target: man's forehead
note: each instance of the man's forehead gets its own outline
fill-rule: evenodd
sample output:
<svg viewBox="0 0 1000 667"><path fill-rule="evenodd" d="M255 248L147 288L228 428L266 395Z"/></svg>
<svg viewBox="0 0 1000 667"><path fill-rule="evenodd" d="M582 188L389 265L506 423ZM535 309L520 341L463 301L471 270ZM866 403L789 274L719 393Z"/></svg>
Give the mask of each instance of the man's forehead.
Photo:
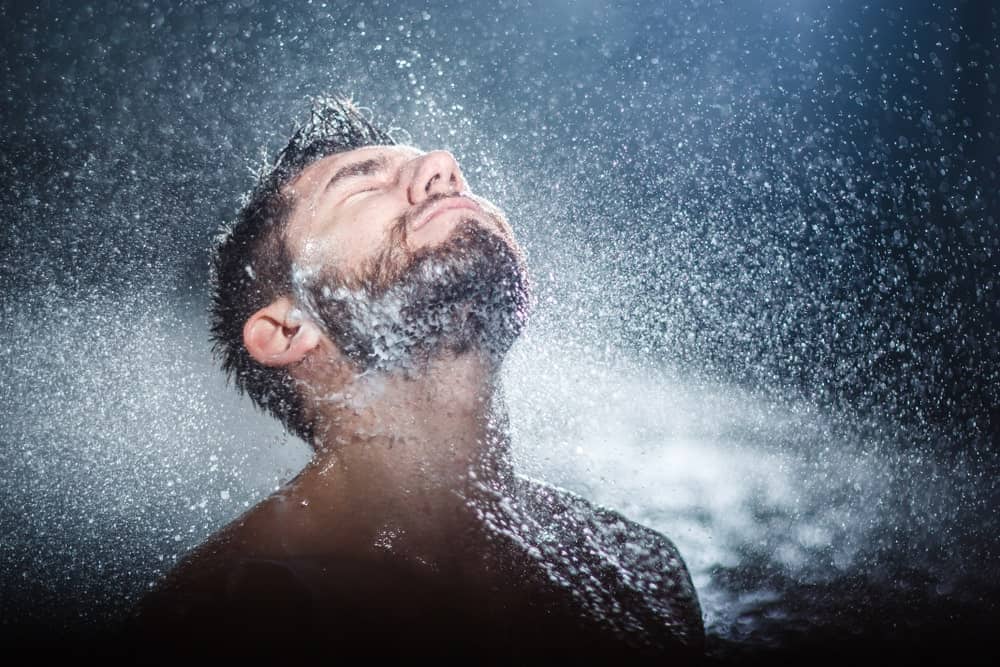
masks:
<svg viewBox="0 0 1000 667"><path fill-rule="evenodd" d="M368 146L327 156L309 165L285 186L293 188L298 184L311 180L323 174L327 174L348 164L378 157L399 158L412 158L423 154L424 152L414 147L405 145L395 145L391 146Z"/></svg>

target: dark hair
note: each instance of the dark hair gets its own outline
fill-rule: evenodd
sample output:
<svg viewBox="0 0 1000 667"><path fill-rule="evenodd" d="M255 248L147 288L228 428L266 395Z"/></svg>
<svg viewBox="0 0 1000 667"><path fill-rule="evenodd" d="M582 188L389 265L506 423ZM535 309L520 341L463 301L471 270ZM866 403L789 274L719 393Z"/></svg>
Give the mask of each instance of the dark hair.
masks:
<svg viewBox="0 0 1000 667"><path fill-rule="evenodd" d="M304 403L287 369L261 366L250 356L243 343L243 329L246 321L257 311L282 296L292 296L291 260L286 247L284 231L294 203L282 191L282 187L310 164L326 156L372 145L395 145L389 133L375 127L348 98L334 96L313 99L310 117L306 123L297 126L289 142L270 164L260 170L256 184L244 198L236 220L221 229L212 252L210 327L213 352L230 380L240 392L248 394L258 408L269 412L283 423L286 428L307 441L311 441L313 428L306 415Z"/></svg>

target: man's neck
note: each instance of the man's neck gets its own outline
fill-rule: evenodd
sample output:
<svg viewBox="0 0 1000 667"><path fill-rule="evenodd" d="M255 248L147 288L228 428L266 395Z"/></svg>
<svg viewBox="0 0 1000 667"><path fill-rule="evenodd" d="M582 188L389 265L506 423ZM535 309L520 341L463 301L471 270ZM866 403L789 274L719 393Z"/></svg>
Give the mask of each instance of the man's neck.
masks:
<svg viewBox="0 0 1000 667"><path fill-rule="evenodd" d="M339 390L320 397L320 416L315 458L291 485L297 499L322 518L324 525L335 525L353 549L386 548L444 569L462 559L463 542L478 534L476 508L478 501L512 494L513 481L503 407L497 404L495 369L474 354L430 362L420 373L360 375Z"/></svg>

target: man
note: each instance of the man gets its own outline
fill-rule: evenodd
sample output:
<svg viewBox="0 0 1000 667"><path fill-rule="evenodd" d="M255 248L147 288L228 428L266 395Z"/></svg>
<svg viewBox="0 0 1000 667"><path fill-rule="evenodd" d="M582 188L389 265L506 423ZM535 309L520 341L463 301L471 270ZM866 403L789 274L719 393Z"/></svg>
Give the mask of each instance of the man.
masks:
<svg viewBox="0 0 1000 667"><path fill-rule="evenodd" d="M503 357L524 326L531 302L523 255L502 212L471 192L453 156L398 145L343 99L321 100L246 202L235 225L220 238L214 259L213 335L222 364L238 387L312 445L315 457L297 477L207 541L172 571L142 605L143 632L170 645L258 655L263 651L324 650L465 655L478 658L547 655L698 656L704 641L700 608L685 565L669 539L570 493L519 477L511 469L505 412L497 380Z"/></svg>

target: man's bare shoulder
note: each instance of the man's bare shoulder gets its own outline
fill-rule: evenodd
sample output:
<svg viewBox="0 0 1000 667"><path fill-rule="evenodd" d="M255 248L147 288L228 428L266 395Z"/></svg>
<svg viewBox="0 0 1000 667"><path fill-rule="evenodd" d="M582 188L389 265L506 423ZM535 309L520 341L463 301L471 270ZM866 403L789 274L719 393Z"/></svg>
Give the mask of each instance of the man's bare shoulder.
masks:
<svg viewBox="0 0 1000 667"><path fill-rule="evenodd" d="M176 605L178 600L207 600L224 595L232 583L233 575L240 563L266 558L276 551L274 526L277 519L276 514L280 507L281 497L276 494L263 500L214 533L182 557L176 565L162 577L140 603L139 611L144 614L155 613L164 607Z"/></svg>
<svg viewBox="0 0 1000 667"><path fill-rule="evenodd" d="M704 631L700 605L687 566L673 542L661 533L633 521L614 510L594 504L577 494L546 483L518 476L521 500L526 510L538 523L540 557L553 563L572 561L566 572L552 572L553 577L565 577L565 585L581 590L581 596L588 605L603 610L626 609L625 616L645 616L645 619L621 618L621 624L658 625L678 640L694 648L704 645Z"/></svg>
<svg viewBox="0 0 1000 667"><path fill-rule="evenodd" d="M661 533L629 519L617 511L594 503L571 491L543 482L524 477L518 477L524 498L531 509L541 514L547 514L558 523L567 525L583 522L590 528L599 531L593 535L620 547L626 547L632 553L640 555L643 551L635 547L647 547L668 560L667 565L681 569L687 569L673 541Z"/></svg>

